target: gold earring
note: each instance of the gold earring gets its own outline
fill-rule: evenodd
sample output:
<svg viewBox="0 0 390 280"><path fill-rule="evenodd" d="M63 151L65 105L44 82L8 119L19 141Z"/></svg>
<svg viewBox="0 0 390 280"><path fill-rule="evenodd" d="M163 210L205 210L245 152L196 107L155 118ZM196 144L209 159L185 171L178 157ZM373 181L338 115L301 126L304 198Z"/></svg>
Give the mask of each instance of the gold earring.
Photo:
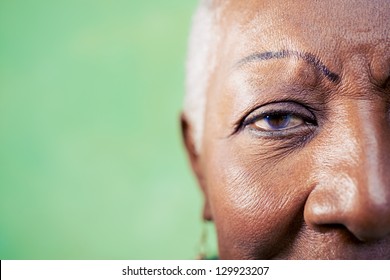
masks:
<svg viewBox="0 0 390 280"><path fill-rule="evenodd" d="M202 224L202 229L201 236L199 244L199 251L198 255L196 259L199 260L203 260L207 259L207 249L208 251L207 244L207 226L207 222L205 219Z"/></svg>

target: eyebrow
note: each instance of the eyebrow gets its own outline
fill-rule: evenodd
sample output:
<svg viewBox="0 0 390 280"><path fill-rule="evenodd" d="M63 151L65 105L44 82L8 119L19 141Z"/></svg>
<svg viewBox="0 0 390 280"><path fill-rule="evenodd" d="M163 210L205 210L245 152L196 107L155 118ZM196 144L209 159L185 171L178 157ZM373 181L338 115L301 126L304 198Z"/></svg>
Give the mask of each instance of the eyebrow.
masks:
<svg viewBox="0 0 390 280"><path fill-rule="evenodd" d="M335 83L339 82L340 78L336 73L332 72L324 65L319 58L312 54L307 52L303 52L288 50L283 50L276 52L269 52L255 53L244 58L238 61L235 66L239 67L244 64L254 61L258 61L274 59L279 59L292 57L296 57L302 59L308 63L313 66L329 80Z"/></svg>

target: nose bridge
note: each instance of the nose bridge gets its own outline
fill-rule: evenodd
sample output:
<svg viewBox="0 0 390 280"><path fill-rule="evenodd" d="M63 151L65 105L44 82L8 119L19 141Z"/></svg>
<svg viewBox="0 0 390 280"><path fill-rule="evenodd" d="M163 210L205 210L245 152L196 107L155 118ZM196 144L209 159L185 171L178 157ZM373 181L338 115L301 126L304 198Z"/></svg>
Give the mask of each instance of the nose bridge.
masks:
<svg viewBox="0 0 390 280"><path fill-rule="evenodd" d="M346 164L345 172L352 182L352 190L348 193L350 204L345 206L344 213L341 218L346 227L360 239L365 240L373 239L385 236L390 233L390 172L386 169L389 165L389 157L390 153L387 134L388 126L387 119L379 111L372 108L360 108L354 112L355 118L346 118L352 120L350 128L355 150L355 161Z"/></svg>
<svg viewBox="0 0 390 280"><path fill-rule="evenodd" d="M368 109L363 106L359 106L350 112L356 117L347 118L352 122L349 127L354 147L354 161L346 164L350 170L346 171L354 182L356 187L356 203L363 205L367 208L373 210L378 207L389 206L390 192L390 173L387 169L389 163L390 147L386 131L388 127L387 122L383 115L372 108ZM347 142L349 137L345 138Z"/></svg>
<svg viewBox="0 0 390 280"><path fill-rule="evenodd" d="M329 148L328 153L319 152L323 157L318 160L316 164L322 171L315 187L308 198L305 207L305 219L308 224L319 225L342 224L354 235L361 240L368 240L381 238L390 234L390 173L387 169L390 165L389 157L390 153L390 143L388 135L389 125L385 117L381 117L379 112L372 107L368 108L357 107L345 110L342 120L334 126L338 128L333 130L330 143L326 144Z"/></svg>

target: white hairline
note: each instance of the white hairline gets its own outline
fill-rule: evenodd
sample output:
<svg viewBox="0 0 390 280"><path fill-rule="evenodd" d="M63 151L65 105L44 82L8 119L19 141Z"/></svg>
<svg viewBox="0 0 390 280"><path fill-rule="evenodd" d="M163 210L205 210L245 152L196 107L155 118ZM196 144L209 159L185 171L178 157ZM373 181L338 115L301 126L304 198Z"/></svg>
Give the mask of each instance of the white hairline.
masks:
<svg viewBox="0 0 390 280"><path fill-rule="evenodd" d="M192 25L189 40L186 69L186 91L184 101L184 113L191 127L193 140L196 152L200 152L203 135L207 94L210 77L216 66L216 51L218 38L217 25L217 19L218 11L222 5L216 5L214 0L201 0L192 20Z"/></svg>

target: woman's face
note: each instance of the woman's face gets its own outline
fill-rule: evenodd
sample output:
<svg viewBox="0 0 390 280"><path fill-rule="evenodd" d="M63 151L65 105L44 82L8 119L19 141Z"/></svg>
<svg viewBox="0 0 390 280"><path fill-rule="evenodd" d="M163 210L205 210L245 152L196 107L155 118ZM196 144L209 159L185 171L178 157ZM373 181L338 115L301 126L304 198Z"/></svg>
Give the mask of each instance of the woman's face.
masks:
<svg viewBox="0 0 390 280"><path fill-rule="evenodd" d="M279 1L230 1L221 14L219 47L216 55L217 66L210 80L201 150L193 162L206 198L205 216L213 220L217 230L220 259L261 259L272 258L295 259L390 259L390 32L390 5L388 1Z"/></svg>

